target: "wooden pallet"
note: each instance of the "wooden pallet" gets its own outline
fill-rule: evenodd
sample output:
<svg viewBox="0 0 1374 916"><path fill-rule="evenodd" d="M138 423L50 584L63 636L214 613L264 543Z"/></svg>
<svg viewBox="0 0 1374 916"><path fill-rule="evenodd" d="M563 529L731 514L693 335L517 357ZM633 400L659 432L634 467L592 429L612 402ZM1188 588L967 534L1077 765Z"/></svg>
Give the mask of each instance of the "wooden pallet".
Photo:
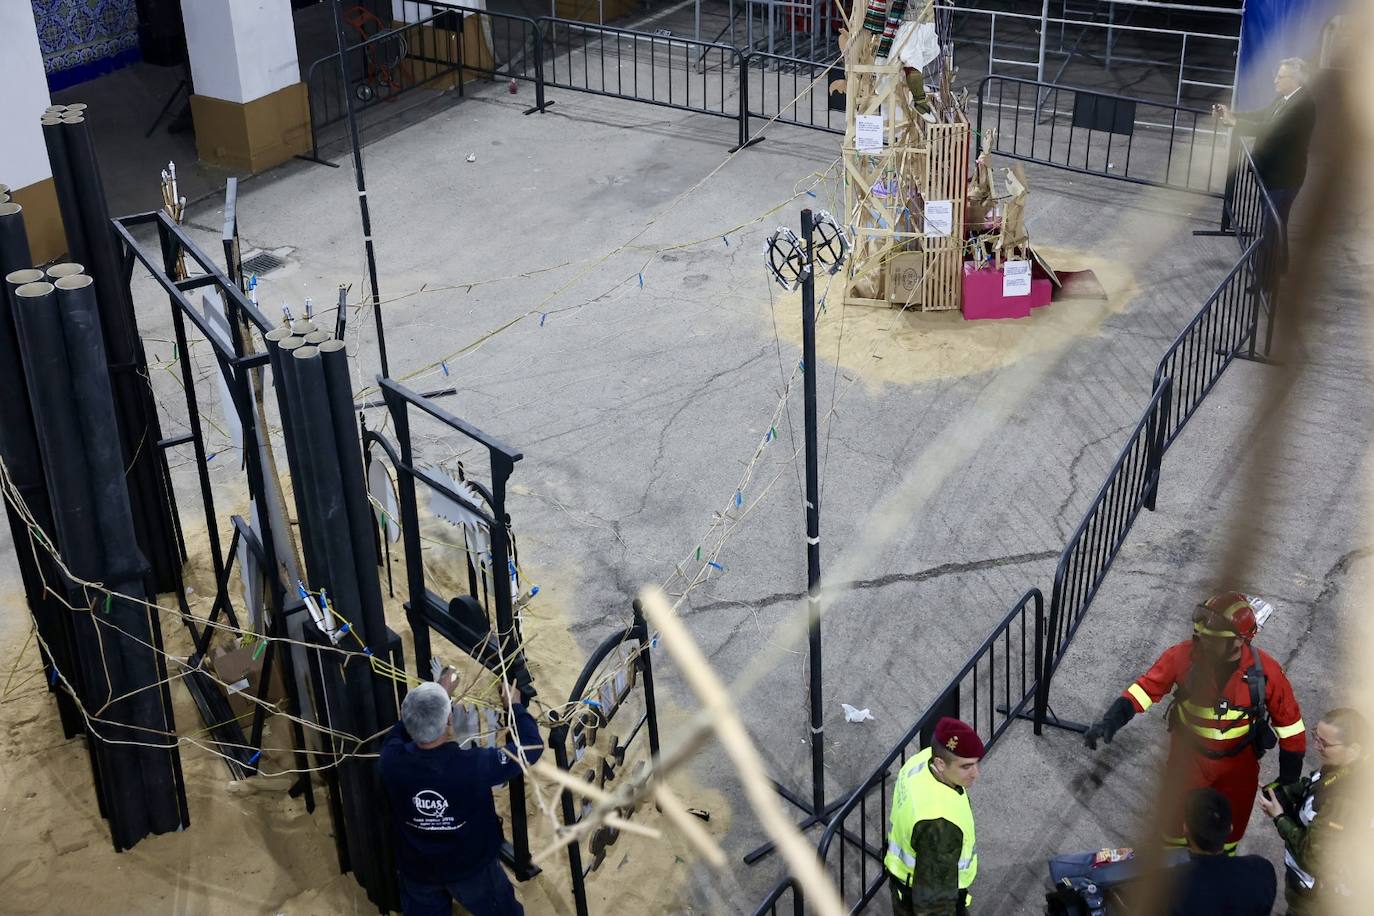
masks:
<svg viewBox="0 0 1374 916"><path fill-rule="evenodd" d="M871 64L873 38L871 33L856 27L854 43L846 47L846 87L847 129L843 144L846 220L853 244L844 300L852 305L886 304L928 310L957 309L961 304L963 232L970 132L968 122L929 124L913 109L900 64ZM923 218L910 201L946 200L953 201L951 235L947 238L926 238ZM881 152L860 151L855 147L857 115L882 114L885 144ZM901 258L900 270L911 271L911 252L921 253L920 282L916 287L894 285L889 275L896 259ZM854 5L861 17L863 5Z"/></svg>
<svg viewBox="0 0 1374 916"><path fill-rule="evenodd" d="M922 310L935 311L959 309L962 298L962 278L964 225L964 203L966 194L970 129L966 120L959 123L927 125L927 149L922 187L925 200L948 200L953 202L951 233L947 238L924 239L925 267L918 301Z"/></svg>

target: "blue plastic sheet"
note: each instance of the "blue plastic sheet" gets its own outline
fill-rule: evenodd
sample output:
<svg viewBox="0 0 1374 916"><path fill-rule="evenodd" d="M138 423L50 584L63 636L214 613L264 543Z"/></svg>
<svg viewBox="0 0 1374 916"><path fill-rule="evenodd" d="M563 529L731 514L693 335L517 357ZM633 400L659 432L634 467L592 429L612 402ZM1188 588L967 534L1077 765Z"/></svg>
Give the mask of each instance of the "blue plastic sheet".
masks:
<svg viewBox="0 0 1374 916"><path fill-rule="evenodd" d="M1315 72L1323 28L1332 17L1340 13L1345 5L1344 0L1247 0L1243 13L1240 50L1240 70L1237 88L1237 107L1243 110L1259 108L1268 104L1274 97L1272 79L1280 60L1289 57L1301 57L1307 59Z"/></svg>

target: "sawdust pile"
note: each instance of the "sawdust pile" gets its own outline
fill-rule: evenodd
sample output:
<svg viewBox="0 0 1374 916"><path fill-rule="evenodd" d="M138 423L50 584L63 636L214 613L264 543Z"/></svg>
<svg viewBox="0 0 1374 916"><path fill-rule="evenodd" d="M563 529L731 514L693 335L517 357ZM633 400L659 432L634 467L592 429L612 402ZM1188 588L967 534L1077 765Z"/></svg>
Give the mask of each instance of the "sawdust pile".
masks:
<svg viewBox="0 0 1374 916"><path fill-rule="evenodd" d="M1139 291L1133 272L1116 260L1079 251L1035 246L1058 271L1092 270L1107 293L1107 299L1065 299L1035 310L1029 319L965 320L959 311L927 312L884 307L842 306L843 273L831 278L825 311L818 314L816 348L821 361L860 373L867 388L877 390L888 384L906 384L971 375L1004 367L1012 360L1050 349L1070 338L1094 335L1108 316L1121 311ZM779 335L801 347L800 292L793 292L772 301ZM817 298L822 297L822 282L818 280Z"/></svg>
<svg viewBox="0 0 1374 916"><path fill-rule="evenodd" d="M223 762L208 751L183 745L182 756L192 825L187 831L145 839L129 852L115 854L98 811L83 741L63 739L54 703L45 687L22 593L16 589L0 595L0 650L10 662L1 672L0 726L4 737L0 758L0 908L7 912L375 913L351 875L339 875L323 784L316 779L317 810L307 815L302 800L289 798L290 775L264 776L233 783ZM665 910L680 902L694 854L666 828L660 843L622 834L586 883L593 911L645 912ZM568 633L566 610L575 597L549 573L531 568L542 594L525 612L531 669L542 697L552 704L565 700L586 656ZM544 873L516 888L529 914L572 913L567 860L561 853L543 863ZM712 812L705 829L719 837L730 825L728 806L720 792L691 785L689 777L677 776L673 786L689 804ZM193 611L207 613L212 592L205 540L188 534L189 578L196 590ZM269 773L292 766L287 720L274 718L267 724L263 769ZM443 572L462 569L460 557L435 544L426 550L426 563L441 590L466 580ZM175 683L171 689L179 733L199 736L202 724L186 689ZM405 566L392 551L396 599L388 605L388 622L411 646L402 606ZM532 849L537 852L551 841L553 828L528 791ZM189 639L171 610L162 620L169 653L189 653ZM634 813L634 819L648 826L662 826L651 805ZM648 755L642 735L631 752L631 762ZM676 711L664 708L664 732L670 732ZM497 794L499 811L507 808L503 791ZM444 538L442 525L432 533Z"/></svg>

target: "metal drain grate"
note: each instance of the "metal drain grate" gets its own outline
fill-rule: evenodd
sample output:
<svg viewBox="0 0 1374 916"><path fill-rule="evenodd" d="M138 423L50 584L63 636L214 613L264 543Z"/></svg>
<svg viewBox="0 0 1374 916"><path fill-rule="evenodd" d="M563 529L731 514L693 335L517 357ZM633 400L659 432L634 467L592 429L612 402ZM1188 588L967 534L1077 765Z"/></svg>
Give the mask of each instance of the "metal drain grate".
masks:
<svg viewBox="0 0 1374 916"><path fill-rule="evenodd" d="M256 255L243 262L242 267L243 272L247 274L263 275L284 266L285 260L270 253L265 252Z"/></svg>

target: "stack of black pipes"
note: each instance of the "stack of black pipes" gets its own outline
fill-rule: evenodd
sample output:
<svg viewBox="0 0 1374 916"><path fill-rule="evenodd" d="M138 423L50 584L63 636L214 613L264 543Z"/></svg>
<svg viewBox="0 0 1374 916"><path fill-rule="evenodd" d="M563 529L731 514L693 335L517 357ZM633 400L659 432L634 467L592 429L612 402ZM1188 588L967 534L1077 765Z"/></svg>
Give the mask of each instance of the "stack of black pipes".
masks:
<svg viewBox="0 0 1374 916"><path fill-rule="evenodd" d="M6 272L4 315L0 315L0 372L6 385L0 445L13 485L29 514L26 518L10 506L17 553L35 557L29 573L38 576L40 599L33 606L52 681L75 693L83 717L100 810L109 822L115 849L129 849L146 835L182 830L189 823L157 612L147 605L153 600L150 571L136 538L95 281L76 266L61 266L46 274L30 268ZM26 242L21 246L8 211L0 217L0 267L30 260Z"/></svg>
<svg viewBox="0 0 1374 916"><path fill-rule="evenodd" d="M109 359L114 402L120 426L120 449L127 475L136 540L151 565L157 591L171 591L177 587L184 555L164 454L158 446L162 436L155 402L148 384L145 352L139 337L132 300L122 274L119 248L112 227L84 104L49 107L41 121L71 260L85 264L95 283L105 349Z"/></svg>
<svg viewBox="0 0 1374 916"><path fill-rule="evenodd" d="M375 521L367 495L360 440L344 343L306 321L298 321L265 334L276 387L305 561L310 580L305 587L326 597L329 606L348 622L350 631L338 639L337 646L350 654L322 651L312 669L323 674L325 703L317 712L326 726L364 742L334 742L335 752L377 751L383 734L397 719L396 681L375 671L363 647L375 658L386 659L393 636L386 627L374 539ZM348 866L373 902L383 908L395 908L398 902L386 806L373 761L345 755L336 765L338 800L335 831L343 836Z"/></svg>
<svg viewBox="0 0 1374 916"><path fill-rule="evenodd" d="M53 558L38 539L38 532L53 532L54 524L19 347L11 295L14 288L44 279L43 272L29 267L32 261L20 205L6 202L0 204L0 275L4 280L4 289L0 291L0 456L4 461L13 495L25 505L27 518L9 497L5 504L25 594L40 636L40 652L46 681L56 697L65 737L72 738L85 732L85 724L74 699L59 685L57 671L74 671L71 661L71 637L63 604L45 588L48 582L58 587L62 576Z"/></svg>

